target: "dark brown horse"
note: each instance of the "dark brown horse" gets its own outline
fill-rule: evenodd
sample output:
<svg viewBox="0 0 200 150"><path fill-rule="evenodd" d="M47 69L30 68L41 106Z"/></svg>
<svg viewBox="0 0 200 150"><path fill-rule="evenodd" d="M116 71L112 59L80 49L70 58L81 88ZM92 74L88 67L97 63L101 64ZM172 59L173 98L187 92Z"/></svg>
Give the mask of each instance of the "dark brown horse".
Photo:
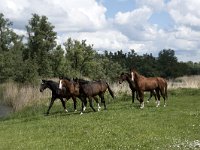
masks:
<svg viewBox="0 0 200 150"><path fill-rule="evenodd" d="M77 82L74 84L73 84L68 81L64 79L60 79L59 84L59 89L62 89L64 87L73 95L80 98L82 102L82 109L81 114L83 113L85 106L86 108L87 102L86 98L87 98L89 99L90 107L94 110L92 111L96 111L93 106L92 103L92 98L93 98L98 95L101 97L101 101L105 104L104 105L105 110L106 108L104 97L104 94L107 89L108 89L112 97L114 97L114 95L112 91L106 82L100 81L82 82L83 83Z"/></svg>
<svg viewBox="0 0 200 150"><path fill-rule="evenodd" d="M113 98L114 98L114 94L110 87L106 81L99 80L97 81L81 82L79 82L80 88L80 93L83 97L84 99L88 98L89 100L90 106L93 110L94 112L95 110L92 105L92 97L96 96L98 95L101 99L101 103L105 104L104 105L104 109L106 109L106 105L104 95L107 90L107 88L109 92L112 97Z"/></svg>
<svg viewBox="0 0 200 150"><path fill-rule="evenodd" d="M167 84L166 80L160 77L152 77L148 78L141 75L136 71L133 69L130 70L132 82L133 80L134 82L139 95L140 101L140 108L144 108L144 91L150 91L155 90L157 95L158 100L157 104L157 108L160 104L160 97L159 92L160 92L164 100L164 106L166 106L166 102L165 101L167 97Z"/></svg>
<svg viewBox="0 0 200 150"><path fill-rule="evenodd" d="M62 103L64 109L67 113L66 105L65 107L65 102L63 98L66 98L68 100L72 97L68 94L70 93L67 93L66 89L61 89L63 90L59 93L58 94L59 84L57 82L50 80L42 80L42 82L40 86L40 92L42 92L47 88L51 90L52 92L51 100L46 114L49 114L49 112L53 104L56 99L60 99ZM76 111L76 98L72 98L74 103L74 111Z"/></svg>
<svg viewBox="0 0 200 150"><path fill-rule="evenodd" d="M127 81L132 92L132 103L134 103L135 94L136 92L136 96L137 100L139 100L138 93L134 82L132 81L131 80L131 75L128 73L121 73L121 74L119 78L119 83L120 85L123 81ZM155 91L153 90L151 91L150 92L150 96L147 101L148 103L152 96L156 97L155 98L155 100L157 100Z"/></svg>

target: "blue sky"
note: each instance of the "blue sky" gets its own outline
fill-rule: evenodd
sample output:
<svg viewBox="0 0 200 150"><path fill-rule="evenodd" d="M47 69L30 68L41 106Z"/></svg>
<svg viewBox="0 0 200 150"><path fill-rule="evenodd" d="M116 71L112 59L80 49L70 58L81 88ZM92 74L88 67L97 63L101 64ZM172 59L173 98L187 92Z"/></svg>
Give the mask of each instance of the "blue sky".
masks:
<svg viewBox="0 0 200 150"><path fill-rule="evenodd" d="M79 40L87 40L87 44L93 44L95 50L102 51L106 50L116 52L114 51L122 50L127 53L130 49L134 49L138 54L151 53L155 56L163 49L173 49L179 61L190 61L200 62L200 15L199 11L200 5L200 1L196 0L72 0L33 0L35 1L27 0L0 0L0 12L4 13L5 17L9 19L14 23L13 27L14 31L20 34L26 35L25 27L32 16L31 14L35 13L47 16L50 22L55 26L55 30L58 34L57 39L58 43L62 44L64 42L70 37Z"/></svg>

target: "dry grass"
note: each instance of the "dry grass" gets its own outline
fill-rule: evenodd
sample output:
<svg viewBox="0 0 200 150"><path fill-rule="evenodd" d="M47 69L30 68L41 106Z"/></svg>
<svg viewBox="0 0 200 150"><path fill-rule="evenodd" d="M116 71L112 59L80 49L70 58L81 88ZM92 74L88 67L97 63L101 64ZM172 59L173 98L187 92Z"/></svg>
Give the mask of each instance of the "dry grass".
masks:
<svg viewBox="0 0 200 150"><path fill-rule="evenodd" d="M172 80L168 81L168 88L170 89L185 88L200 88L200 75L195 75L197 76L185 76L177 78L173 81Z"/></svg>
<svg viewBox="0 0 200 150"><path fill-rule="evenodd" d="M35 86L27 85L21 86L17 84L12 82L8 82L1 85L1 89L3 89L3 93L2 91L1 96L2 94L1 99L2 103L9 105L13 108L14 111L17 111L22 109L27 106L29 106L36 103L39 103L41 99L42 99L46 98L50 96L50 92L48 92L40 93L39 88L39 86Z"/></svg>
<svg viewBox="0 0 200 150"><path fill-rule="evenodd" d="M40 93L39 89L39 85L37 86L26 85L22 86L12 82L8 82L0 85L0 89L1 89L0 95L1 97L0 102L11 106L13 107L14 111L17 111L22 109L27 106L30 106L34 104L38 104L41 103L41 99L45 99L50 97L51 91L47 90L42 93ZM200 88L200 76L183 76L185 77L180 77L172 81L173 80L168 81L168 89L187 88ZM129 87L127 82L123 82L122 84L116 83L110 84L111 88L114 92L116 97L118 97L121 93L131 95L131 91ZM57 79L53 79L51 80L58 81Z"/></svg>

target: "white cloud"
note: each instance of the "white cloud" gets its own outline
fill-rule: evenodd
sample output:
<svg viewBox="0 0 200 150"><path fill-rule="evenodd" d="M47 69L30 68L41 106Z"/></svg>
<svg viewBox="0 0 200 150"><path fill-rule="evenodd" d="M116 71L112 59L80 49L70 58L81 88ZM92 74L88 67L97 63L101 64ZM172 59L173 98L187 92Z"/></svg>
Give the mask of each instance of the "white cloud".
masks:
<svg viewBox="0 0 200 150"><path fill-rule="evenodd" d="M95 49L102 50L110 50L114 51L121 50L127 51L131 49L135 49L137 53L141 54L146 53L151 53L156 54L161 50L171 48L178 52L178 56L179 60L188 60L192 58L187 57L183 54L195 54L195 57L193 61L200 61L200 54L198 57L200 46L200 1L196 0L172 0L167 3L162 0L135 0L136 4L136 8L126 12L119 11L113 18L106 19L106 12L108 8L103 7L103 0L99 0L99 4L96 0L50 0L33 0L35 1L27 0L0 0L0 12L4 13L5 17L10 19L14 24L14 31L21 35L26 33L25 28L32 16L31 14L34 13L47 16L49 20L55 27L55 31L58 32L58 41L60 44L66 41L68 37L80 40L85 40L86 38L88 44L93 44ZM151 24L149 21L152 15L162 11L169 13L175 24L171 26L171 28L163 29L155 24ZM123 2L125 0L118 0Z"/></svg>
<svg viewBox="0 0 200 150"><path fill-rule="evenodd" d="M178 25L195 26L200 26L200 1L196 0L173 0L168 3L168 10L170 14L174 20Z"/></svg>
<svg viewBox="0 0 200 150"><path fill-rule="evenodd" d="M115 23L121 25L132 25L134 26L141 25L147 22L147 21L150 17L152 14L152 10L149 8L144 6L144 7L136 9L130 12L124 12L126 13L118 12L115 16Z"/></svg>
<svg viewBox="0 0 200 150"><path fill-rule="evenodd" d="M71 1L67 0L36 0L32 1L22 0L14 1L16 0L8 0L6 1L0 0L0 10L4 13L6 17L15 22L16 22L20 21L20 25L25 26L25 24L27 24L31 17L31 14L36 13L40 15L46 15L51 23L56 26L56 31L62 32L65 31L81 31L88 30L90 31L104 28L106 25L106 20L105 16L106 8L94 0L75 0Z"/></svg>

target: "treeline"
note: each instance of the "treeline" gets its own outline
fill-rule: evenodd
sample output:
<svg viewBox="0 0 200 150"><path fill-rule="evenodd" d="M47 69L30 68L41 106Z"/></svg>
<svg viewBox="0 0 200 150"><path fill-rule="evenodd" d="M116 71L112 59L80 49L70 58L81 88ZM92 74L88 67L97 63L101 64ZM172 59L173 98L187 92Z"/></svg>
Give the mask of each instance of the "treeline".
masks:
<svg viewBox="0 0 200 150"><path fill-rule="evenodd" d="M168 78L174 78L179 76L200 74L200 63L188 62L178 62L174 50L169 49L165 49L159 52L158 57L155 57L150 54L139 55L133 50L125 54L122 50L113 53L106 51L102 54L97 53L94 49L92 45L88 45L85 40L80 41L69 38L61 45L57 44L57 34L54 30L54 26L49 22L47 17L34 14L28 22L26 26L26 35L21 36L14 32L12 28L12 23L8 18L7 20L1 12L0 14L0 83L4 82L8 80L12 80L23 83L34 83L41 78L50 78L62 76L75 77L88 77L92 79L105 79L116 80L120 73L128 70L132 67L136 68L141 74L148 76L160 76Z"/></svg>

